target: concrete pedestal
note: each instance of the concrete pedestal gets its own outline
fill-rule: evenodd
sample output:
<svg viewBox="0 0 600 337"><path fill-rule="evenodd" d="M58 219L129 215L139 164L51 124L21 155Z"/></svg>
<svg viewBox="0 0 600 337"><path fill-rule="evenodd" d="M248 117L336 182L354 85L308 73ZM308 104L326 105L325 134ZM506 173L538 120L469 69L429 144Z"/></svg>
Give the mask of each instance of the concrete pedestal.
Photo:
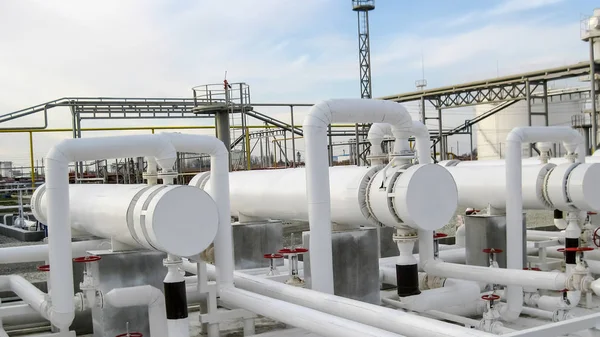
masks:
<svg viewBox="0 0 600 337"><path fill-rule="evenodd" d="M376 228L362 228L353 230L337 231L332 233L332 240L334 283L334 291L335 295L375 304L380 304L379 266L378 261L378 240ZM310 262L311 258L309 242L310 232L303 232L303 246L309 249L309 253L304 255L304 275L307 288L310 288L311 281L310 272Z"/></svg>
<svg viewBox="0 0 600 337"><path fill-rule="evenodd" d="M483 252L483 249L494 248L503 250L503 252L496 254L496 259L500 268L506 268L507 237L506 234L506 217L502 215L471 215L465 217L466 265L489 266L489 255ZM523 223L522 227L523 235L523 241L520 243L523 247L523 265L527 266L526 231L526 224L525 215L523 215Z"/></svg>
<svg viewBox="0 0 600 337"><path fill-rule="evenodd" d="M115 253L108 251L94 251L89 254L99 255L102 259L93 263L93 274L99 285L99 289L104 295L113 289L143 285L150 285L163 291L163 281L167 272L167 268L163 266L163 259L167 257L165 253L152 251L132 251ZM152 336L149 331L148 310L146 306L138 306L126 308L115 308L107 306L103 308L92 308L92 314L94 337L115 336L126 332L126 323L129 322L129 330L142 333L144 337L165 337L163 336Z"/></svg>
<svg viewBox="0 0 600 337"><path fill-rule="evenodd" d="M276 253L283 248L283 229L281 221L268 221L266 222L238 223L233 223L234 254L235 269L240 270L245 269L264 268L269 267L269 260L264 258L264 254ZM276 265L284 265L283 259L275 259Z"/></svg>

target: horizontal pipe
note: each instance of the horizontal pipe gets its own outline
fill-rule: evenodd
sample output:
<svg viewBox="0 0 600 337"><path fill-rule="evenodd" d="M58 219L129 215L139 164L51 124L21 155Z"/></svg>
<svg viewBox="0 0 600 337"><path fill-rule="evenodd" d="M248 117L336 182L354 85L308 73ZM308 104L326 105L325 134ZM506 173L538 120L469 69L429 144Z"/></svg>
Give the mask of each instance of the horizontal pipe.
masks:
<svg viewBox="0 0 600 337"><path fill-rule="evenodd" d="M42 245L33 245L9 247L0 248L0 264L15 263L25 263L42 261L46 261L48 258L48 244ZM85 241L71 242L72 251L74 256L83 256L87 251L97 249L102 245L109 242L105 240L89 240Z"/></svg>
<svg viewBox="0 0 600 337"><path fill-rule="evenodd" d="M220 290L220 297L223 302L232 306L246 309L263 316L268 317L292 326L299 327L324 337L336 337L340 336L351 337L360 337L364 336L381 337L391 337L400 335L373 327L304 307L268 297L244 290L231 287L225 287Z"/></svg>
<svg viewBox="0 0 600 337"><path fill-rule="evenodd" d="M446 263L435 260L429 260L424 265L424 271L430 275L442 277L463 279L494 284L511 285L522 287L529 287L538 289L555 290L563 290L566 286L566 277L564 273L552 272L546 272L498 268L494 268Z"/></svg>
<svg viewBox="0 0 600 337"><path fill-rule="evenodd" d="M366 303L333 295L322 293L307 289L290 286L285 284L238 272L234 272L234 279L236 287L270 297L292 303L357 322L378 327L382 329L410 337L425 335L435 337L450 336L459 337L477 336L481 337L494 335L474 331L453 325L371 304ZM196 273L196 265L185 260L183 266L186 272ZM207 264L207 270L210 277L215 278L215 267Z"/></svg>
<svg viewBox="0 0 600 337"><path fill-rule="evenodd" d="M399 302L397 306L407 310L420 312L458 305L465 305L480 298L480 287L476 282L454 279L446 279L443 287L432 289L422 291L420 294L412 296L402 297L400 301L393 299L391 300Z"/></svg>

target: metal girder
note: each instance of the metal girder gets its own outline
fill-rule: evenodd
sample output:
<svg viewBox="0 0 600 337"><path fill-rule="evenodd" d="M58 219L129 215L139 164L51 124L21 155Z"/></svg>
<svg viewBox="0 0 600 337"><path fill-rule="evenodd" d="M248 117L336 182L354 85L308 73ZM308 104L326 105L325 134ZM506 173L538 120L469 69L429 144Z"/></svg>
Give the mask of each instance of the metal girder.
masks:
<svg viewBox="0 0 600 337"><path fill-rule="evenodd" d="M531 92L535 91L542 82L582 76L589 74L590 62L582 62L573 65L518 74L480 81L420 91L381 97L380 99L398 102L404 102L420 100L422 97L437 108L449 108L479 104L499 102L516 99L524 99L526 95L525 83L529 81L531 88Z"/></svg>

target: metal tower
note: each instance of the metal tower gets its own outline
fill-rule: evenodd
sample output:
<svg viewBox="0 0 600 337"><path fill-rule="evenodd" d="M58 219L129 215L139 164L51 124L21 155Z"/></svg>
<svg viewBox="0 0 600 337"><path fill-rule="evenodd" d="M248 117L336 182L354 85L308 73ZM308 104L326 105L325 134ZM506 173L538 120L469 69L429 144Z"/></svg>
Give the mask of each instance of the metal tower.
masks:
<svg viewBox="0 0 600 337"><path fill-rule="evenodd" d="M358 24L359 54L360 87L361 93L361 98L366 99L372 98L371 74L370 57L369 25L368 12L375 9L375 5L374 0L352 0L353 10L357 12ZM361 165L361 159L366 163L366 158L360 158L365 154L361 151L359 131L368 132L369 125L361 124L356 126L356 161L356 165Z"/></svg>
<svg viewBox="0 0 600 337"><path fill-rule="evenodd" d="M375 8L374 0L352 0L353 10L357 12L358 22L359 54L360 85L361 91L361 98L366 98L368 99L372 97L371 77L370 56L369 27L368 12Z"/></svg>

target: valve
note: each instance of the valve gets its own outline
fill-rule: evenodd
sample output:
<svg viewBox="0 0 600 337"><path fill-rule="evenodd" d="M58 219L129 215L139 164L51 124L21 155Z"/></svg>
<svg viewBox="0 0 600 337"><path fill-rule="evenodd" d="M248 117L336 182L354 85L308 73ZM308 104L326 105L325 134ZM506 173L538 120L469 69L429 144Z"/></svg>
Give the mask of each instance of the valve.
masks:
<svg viewBox="0 0 600 337"><path fill-rule="evenodd" d="M447 234L443 233L435 233L435 231L433 235L434 241L434 259L438 259L439 255L439 239L441 239L447 237Z"/></svg>
<svg viewBox="0 0 600 337"><path fill-rule="evenodd" d="M50 270L50 265L41 265L37 267L37 270L40 271L45 272L49 272Z"/></svg>
<svg viewBox="0 0 600 337"><path fill-rule="evenodd" d="M599 230L600 232L600 227L599 227L595 229L592 236L592 241L596 247L600 247L600 235Z"/></svg>
<svg viewBox="0 0 600 337"><path fill-rule="evenodd" d="M485 253L489 254L489 260L488 258L489 264L489 266L493 268L499 268L499 266L496 260L496 254L502 253L504 251L503 250L495 248L488 248L481 250Z"/></svg>
<svg viewBox="0 0 600 337"><path fill-rule="evenodd" d="M85 264L82 282L80 282L80 288L84 295L85 299L89 305L89 307L95 307L98 302L99 293L97 291L98 286L93 276L91 263L101 260L101 256L91 255L79 257L73 259L73 262L80 263L85 263Z"/></svg>
<svg viewBox="0 0 600 337"><path fill-rule="evenodd" d="M500 298L500 296L493 293L491 294L484 295L480 297L485 301L487 301L485 310L483 314L483 318L480 322L480 329L484 331L491 331L496 324L500 317L500 313L495 307L495 301L498 301Z"/></svg>
<svg viewBox="0 0 600 337"><path fill-rule="evenodd" d="M279 253L288 257L290 278L285 283L298 286L304 286L304 281L299 277L298 262L298 256L308 252L308 249L300 247L295 248L286 248L279 250L278 254Z"/></svg>
<svg viewBox="0 0 600 337"><path fill-rule="evenodd" d="M285 257L281 254L277 253L273 253L271 254L264 254L264 258L269 259L270 265L270 269L267 275L268 276L272 276L279 275L279 274L273 260L278 259Z"/></svg>

